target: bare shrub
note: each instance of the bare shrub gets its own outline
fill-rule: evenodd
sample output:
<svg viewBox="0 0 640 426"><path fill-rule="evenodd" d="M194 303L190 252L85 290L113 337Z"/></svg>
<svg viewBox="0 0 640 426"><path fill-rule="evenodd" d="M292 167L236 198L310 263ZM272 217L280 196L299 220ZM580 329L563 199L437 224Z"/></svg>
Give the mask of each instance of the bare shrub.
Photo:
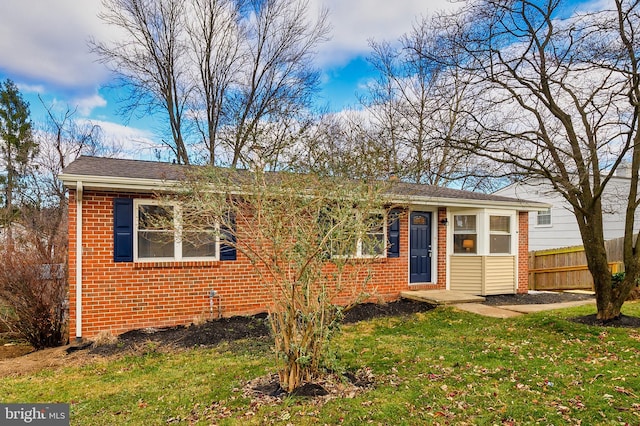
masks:
<svg viewBox="0 0 640 426"><path fill-rule="evenodd" d="M0 320L6 328L19 334L23 337L36 349L57 346L63 343L65 339L65 323L66 276L64 265L58 264L51 264L47 258L37 254L33 251L16 251L0 251L0 298L3 304Z"/></svg>
<svg viewBox="0 0 640 426"><path fill-rule="evenodd" d="M108 345L112 345L118 342L118 339L116 335L115 337L111 331L103 330L98 333L93 339L93 347L98 347Z"/></svg>
<svg viewBox="0 0 640 426"><path fill-rule="evenodd" d="M186 190L167 201L178 201L182 207L181 221L185 229L205 231L214 228L219 230L219 236L226 246L235 248L239 254L249 260L263 288L274 340L274 349L281 387L288 392L323 374L322 367L328 356L328 343L337 331L344 310L375 295L376 289L370 286L371 265L385 253L386 241L379 240L387 221L385 195L386 183L350 181L310 174L306 175L283 172L277 174L267 173L258 168L249 172L232 173L222 169L208 168L195 173L183 183ZM243 196L229 196L229 190ZM210 188L223 188L217 192Z"/></svg>

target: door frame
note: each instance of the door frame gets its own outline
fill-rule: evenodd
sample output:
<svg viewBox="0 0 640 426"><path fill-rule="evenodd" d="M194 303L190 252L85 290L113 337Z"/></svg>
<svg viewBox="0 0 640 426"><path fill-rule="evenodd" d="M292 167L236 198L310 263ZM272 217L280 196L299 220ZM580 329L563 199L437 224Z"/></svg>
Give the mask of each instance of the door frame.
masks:
<svg viewBox="0 0 640 426"><path fill-rule="evenodd" d="M423 208L408 208L407 229L407 278L409 286L423 285L426 284L432 285L437 284L438 270L437 271L438 247L437 243L438 233L438 216L437 209ZM423 282L411 283L411 215L414 213L431 213L431 219L431 282Z"/></svg>

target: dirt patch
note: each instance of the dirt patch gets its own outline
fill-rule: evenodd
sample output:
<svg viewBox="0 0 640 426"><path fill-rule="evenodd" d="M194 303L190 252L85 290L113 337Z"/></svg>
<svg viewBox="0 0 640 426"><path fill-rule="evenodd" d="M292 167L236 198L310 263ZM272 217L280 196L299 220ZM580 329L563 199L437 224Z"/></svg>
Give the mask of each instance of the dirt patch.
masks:
<svg viewBox="0 0 640 426"><path fill-rule="evenodd" d="M0 377L35 373L44 369L76 365L83 365L91 361L93 357L85 352L81 352L70 354L66 353L69 346L60 347L34 351L18 357L5 359L0 359Z"/></svg>
<svg viewBox="0 0 640 426"><path fill-rule="evenodd" d="M207 347L216 345L224 341L232 341L241 339L258 338L267 339L270 335L270 328L266 314L259 314L254 316L239 316L210 321L199 325L181 326L166 328L133 330L120 335L116 343L103 345L92 349L91 353L102 355L110 355L150 344L188 348L195 347ZM384 304L367 303L358 305L346 312L343 323L352 323L377 317L407 315L430 310L434 307L427 304L402 299L397 301Z"/></svg>
<svg viewBox="0 0 640 426"><path fill-rule="evenodd" d="M254 316L239 316L211 321L198 325L178 326L167 328L149 328L130 331L120 335L115 343L102 345L92 349L91 353L102 355L110 355L139 347L143 345L154 344L161 346L169 346L187 348L203 346L212 346L225 341L231 341L250 338L263 338L269 336L270 331L266 314L261 314Z"/></svg>
<svg viewBox="0 0 640 426"><path fill-rule="evenodd" d="M25 355L34 351L34 349L31 345L24 343L8 343L0 346L0 360L19 357Z"/></svg>

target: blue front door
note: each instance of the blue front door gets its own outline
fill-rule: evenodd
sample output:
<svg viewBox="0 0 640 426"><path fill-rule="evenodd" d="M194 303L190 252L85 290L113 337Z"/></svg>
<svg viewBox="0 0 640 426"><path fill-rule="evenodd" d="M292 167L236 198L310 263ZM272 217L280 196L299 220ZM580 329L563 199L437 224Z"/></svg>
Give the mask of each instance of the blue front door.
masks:
<svg viewBox="0 0 640 426"><path fill-rule="evenodd" d="M431 233L431 225L432 213L428 212L412 212L410 216L410 283L422 283L431 282Z"/></svg>

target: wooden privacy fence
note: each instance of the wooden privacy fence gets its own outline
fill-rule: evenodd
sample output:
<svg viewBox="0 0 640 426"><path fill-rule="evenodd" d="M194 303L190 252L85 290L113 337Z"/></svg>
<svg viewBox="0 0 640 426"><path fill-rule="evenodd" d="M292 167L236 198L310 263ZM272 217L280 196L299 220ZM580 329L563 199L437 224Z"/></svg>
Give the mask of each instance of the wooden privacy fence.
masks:
<svg viewBox="0 0 640 426"><path fill-rule="evenodd" d="M529 252L529 290L548 290L552 291L575 290L593 290L593 278L588 270L583 245L563 248ZM622 238L613 240L607 241L606 247L610 270L613 274L624 270L622 259Z"/></svg>

